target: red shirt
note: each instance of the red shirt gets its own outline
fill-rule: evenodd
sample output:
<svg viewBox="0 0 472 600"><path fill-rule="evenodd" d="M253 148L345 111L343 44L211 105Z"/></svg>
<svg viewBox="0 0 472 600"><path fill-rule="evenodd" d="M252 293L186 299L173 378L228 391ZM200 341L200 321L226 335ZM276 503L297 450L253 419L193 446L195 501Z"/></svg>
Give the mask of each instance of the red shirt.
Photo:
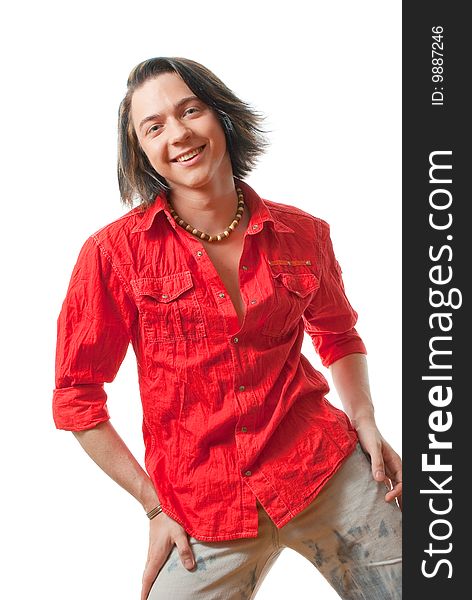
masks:
<svg viewBox="0 0 472 600"><path fill-rule="evenodd" d="M113 381L131 341L136 355L142 404L146 467L165 513L180 523L191 536L206 542L258 536L257 498L279 529L308 505L354 449L358 438L346 414L329 403L325 396L329 389L327 381L300 352L305 330L310 335L325 367L349 353L366 353L365 346L354 328L357 317L345 294L340 269L334 255L327 223L297 208L261 199L247 184L238 181L250 212L239 269L240 288L246 311L242 327L221 280L200 241L175 223L162 195L145 212L137 207L90 237L81 250L58 321L58 334L53 414L57 429L85 430L109 419L103 383Z"/></svg>

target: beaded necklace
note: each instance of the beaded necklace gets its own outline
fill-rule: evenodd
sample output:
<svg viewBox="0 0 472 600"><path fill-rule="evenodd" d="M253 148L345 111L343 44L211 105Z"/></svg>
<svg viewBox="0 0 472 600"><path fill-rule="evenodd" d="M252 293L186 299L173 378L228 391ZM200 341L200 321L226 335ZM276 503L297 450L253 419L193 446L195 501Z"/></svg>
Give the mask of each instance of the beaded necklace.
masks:
<svg viewBox="0 0 472 600"><path fill-rule="evenodd" d="M238 199L238 205L236 214L230 225L221 233L213 235L203 232L185 222L175 211L169 201L169 210L172 216L177 223L180 226L202 240L213 242L220 241L227 238L239 223L242 217L244 209L244 197L240 188L236 188Z"/></svg>

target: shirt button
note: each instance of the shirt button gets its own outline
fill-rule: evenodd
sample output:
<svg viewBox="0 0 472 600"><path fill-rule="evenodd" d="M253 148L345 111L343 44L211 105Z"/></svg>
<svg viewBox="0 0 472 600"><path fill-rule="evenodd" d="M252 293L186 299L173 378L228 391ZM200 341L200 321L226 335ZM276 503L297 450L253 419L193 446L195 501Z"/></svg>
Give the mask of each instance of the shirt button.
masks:
<svg viewBox="0 0 472 600"><path fill-rule="evenodd" d="M197 251L197 256L199 256L199 257L203 255L203 252L201 251Z"/></svg>
<svg viewBox="0 0 472 600"><path fill-rule="evenodd" d="M239 341L239 339L240 338L237 337L233 338L233 342L236 343L240 342Z"/></svg>
<svg viewBox="0 0 472 600"><path fill-rule="evenodd" d="M240 385L242 386L239 386L239 391L241 391L241 392L245 390L245 386L244 385Z"/></svg>
<svg viewBox="0 0 472 600"><path fill-rule="evenodd" d="M162 298L168 298L168 294L162 294Z"/></svg>
<svg viewBox="0 0 472 600"><path fill-rule="evenodd" d="M224 298L225 296L226 295L222 292L217 295L221 298Z"/></svg>
<svg viewBox="0 0 472 600"><path fill-rule="evenodd" d="M258 301L255 299L253 299L250 301L252 305L253 304L254 304Z"/></svg>
<svg viewBox="0 0 472 600"><path fill-rule="evenodd" d="M306 265L311 265L312 264L310 260L307 260L306 263Z"/></svg>
<svg viewBox="0 0 472 600"><path fill-rule="evenodd" d="M248 431L247 427L243 426L242 428L241 426L241 432L246 432Z"/></svg>
<svg viewBox="0 0 472 600"><path fill-rule="evenodd" d="M242 268L245 272L246 271L248 270L248 267L245 265L243 265Z"/></svg>
<svg viewBox="0 0 472 600"><path fill-rule="evenodd" d="M247 476L251 476L252 474L252 472L250 470L246 470L248 471L245 471L244 475Z"/></svg>
<svg viewBox="0 0 472 600"><path fill-rule="evenodd" d="M256 224L255 223L252 227L253 231L254 230L258 229L258 225Z"/></svg>

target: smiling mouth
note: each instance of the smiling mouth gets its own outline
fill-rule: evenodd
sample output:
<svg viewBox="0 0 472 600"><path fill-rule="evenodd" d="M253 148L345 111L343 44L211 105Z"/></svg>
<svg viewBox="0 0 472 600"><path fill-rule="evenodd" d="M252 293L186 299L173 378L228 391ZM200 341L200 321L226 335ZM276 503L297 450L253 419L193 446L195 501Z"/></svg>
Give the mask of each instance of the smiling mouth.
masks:
<svg viewBox="0 0 472 600"><path fill-rule="evenodd" d="M192 159L193 158L198 154L202 152L205 147L205 145L202 146L180 156L172 161L173 162L185 162Z"/></svg>

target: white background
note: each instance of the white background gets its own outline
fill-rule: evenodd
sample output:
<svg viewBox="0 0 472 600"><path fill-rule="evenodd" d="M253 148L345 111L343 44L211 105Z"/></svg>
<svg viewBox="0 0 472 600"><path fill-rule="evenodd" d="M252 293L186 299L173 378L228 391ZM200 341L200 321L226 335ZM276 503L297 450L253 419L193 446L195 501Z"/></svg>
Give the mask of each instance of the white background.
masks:
<svg viewBox="0 0 472 600"><path fill-rule="evenodd" d="M264 198L298 206L330 222L335 250L342 267L347 294L359 314L358 329L368 347L371 384L379 429L401 454L401 195L401 137L400 3L296 1L284 2L149 2L137 0L130 2L19 2L2 17L2 221L0 241L2 260L2 439L1 543L3 550L0 596L9 600L32 598L137 600L147 551L148 522L140 505L105 475L85 454L71 433L55 430L51 415L56 320L79 249L88 235L122 214L116 178L116 115L130 69L137 63L153 56L185 56L205 64L242 98L267 115L273 146L247 181ZM286 549L261 586L257 600L338 598L308 560ZM129 353L114 383L107 387L112 422L142 465L141 415L134 356ZM320 364L308 337L303 351L316 366ZM333 391L329 400L339 403Z"/></svg>

